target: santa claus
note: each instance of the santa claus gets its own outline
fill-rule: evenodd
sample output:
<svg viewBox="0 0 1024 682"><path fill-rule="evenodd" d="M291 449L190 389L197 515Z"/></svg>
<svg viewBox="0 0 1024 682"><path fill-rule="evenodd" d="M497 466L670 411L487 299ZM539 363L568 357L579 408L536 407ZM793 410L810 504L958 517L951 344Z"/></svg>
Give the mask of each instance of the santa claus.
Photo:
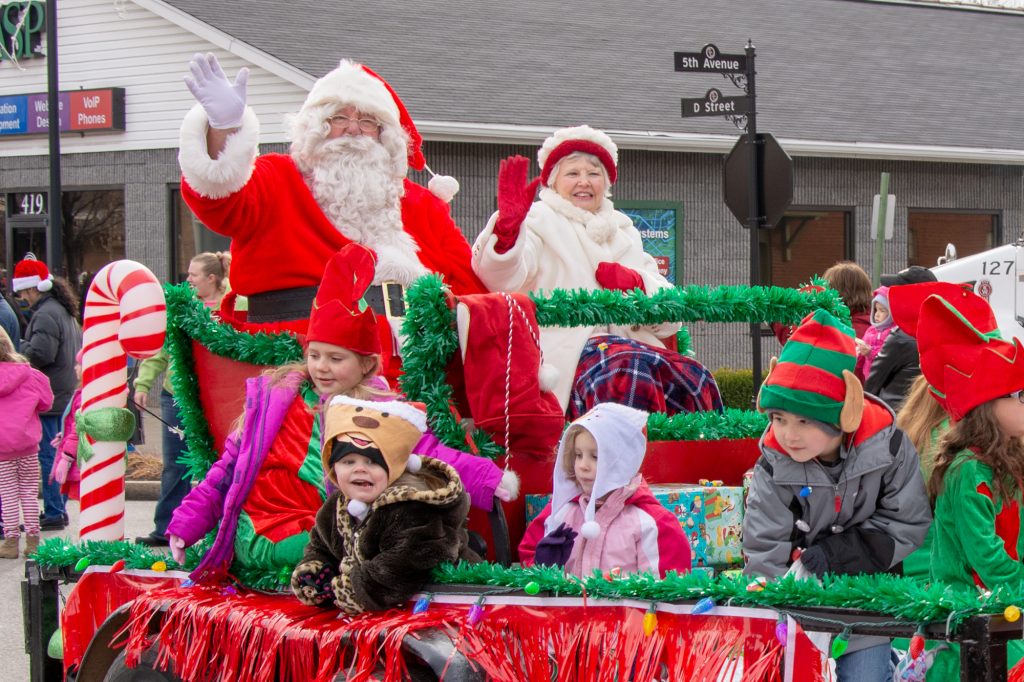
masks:
<svg viewBox="0 0 1024 682"><path fill-rule="evenodd" d="M438 194L455 194L445 183L430 183L436 194L406 179L407 170L425 168L421 138L401 100L383 79L366 67L347 60L315 83L298 113L290 121L291 154L257 154L260 124L246 101L247 69L241 69L232 84L212 54L194 56L186 84L199 103L186 116L181 129L179 161L183 172L182 195L199 220L216 232L232 238L232 289L249 299L248 323L272 323L307 316L320 277L329 258L350 241L370 247L377 256L374 285L393 281L405 286L428 271L440 274L456 294L486 291L472 270L470 247Z"/></svg>

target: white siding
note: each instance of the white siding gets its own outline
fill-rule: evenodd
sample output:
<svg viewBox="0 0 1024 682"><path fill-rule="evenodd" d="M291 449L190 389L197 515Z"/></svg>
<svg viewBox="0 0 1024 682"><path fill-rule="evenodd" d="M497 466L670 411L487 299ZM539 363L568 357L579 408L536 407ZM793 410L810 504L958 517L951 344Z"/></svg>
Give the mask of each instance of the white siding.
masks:
<svg viewBox="0 0 1024 682"><path fill-rule="evenodd" d="M61 138L61 154L92 152L177 148L179 124L194 100L182 81L190 57L197 52L214 52L231 79L241 66L249 66L248 99L261 121L261 142L284 142L284 114L298 110L307 93L301 82L311 83L313 78L299 74L292 78L297 84L217 46L211 41L139 5L108 0L61 0L58 5L59 85L61 90L119 87L125 88L125 133L64 134ZM0 95L46 92L46 59L23 59L20 70L7 61L0 62ZM46 135L27 137L0 137L0 154L7 156L47 154ZM220 41L245 53L247 49L228 38ZM178 20L187 24L195 21L185 15Z"/></svg>

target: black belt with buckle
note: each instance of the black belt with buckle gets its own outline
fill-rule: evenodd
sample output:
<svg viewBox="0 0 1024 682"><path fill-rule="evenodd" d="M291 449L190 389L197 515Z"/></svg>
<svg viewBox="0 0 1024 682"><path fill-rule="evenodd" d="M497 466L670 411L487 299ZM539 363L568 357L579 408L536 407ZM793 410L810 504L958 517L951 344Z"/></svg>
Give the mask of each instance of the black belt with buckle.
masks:
<svg viewBox="0 0 1024 682"><path fill-rule="evenodd" d="M366 303L376 314L391 318L403 318L405 313L404 288L400 283L390 281L370 286L362 297Z"/></svg>
<svg viewBox="0 0 1024 682"><path fill-rule="evenodd" d="M308 318L318 287L299 287L254 294L248 296L248 310L247 321L254 323L264 323L297 320Z"/></svg>

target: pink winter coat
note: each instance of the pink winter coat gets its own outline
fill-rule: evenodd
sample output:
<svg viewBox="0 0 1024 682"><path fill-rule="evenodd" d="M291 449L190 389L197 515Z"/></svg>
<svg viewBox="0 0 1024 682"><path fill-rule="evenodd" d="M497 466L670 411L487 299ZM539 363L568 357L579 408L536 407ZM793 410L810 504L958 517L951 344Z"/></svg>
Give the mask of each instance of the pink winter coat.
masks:
<svg viewBox="0 0 1024 682"><path fill-rule="evenodd" d="M9 460L38 453L42 431L39 414L50 409L54 399L49 380L45 375L28 364L16 362L0 362L0 412L4 417L4 427L0 429L0 460Z"/></svg>
<svg viewBox="0 0 1024 682"><path fill-rule="evenodd" d="M642 475L637 474L624 486L613 491L597 509L595 520L602 530L596 539L587 540L578 534L565 567L566 572L582 577L588 576L596 569L603 571L619 568L622 573L650 572L663 578L667 571L688 572L691 567L691 554L689 542L682 530L679 520L654 497ZM533 565L536 545L544 536L545 521L551 514L550 502L530 524L519 547L520 560L523 566ZM556 526L565 523L579 534L589 497L581 494L573 503L563 506L560 519L555 519Z"/></svg>

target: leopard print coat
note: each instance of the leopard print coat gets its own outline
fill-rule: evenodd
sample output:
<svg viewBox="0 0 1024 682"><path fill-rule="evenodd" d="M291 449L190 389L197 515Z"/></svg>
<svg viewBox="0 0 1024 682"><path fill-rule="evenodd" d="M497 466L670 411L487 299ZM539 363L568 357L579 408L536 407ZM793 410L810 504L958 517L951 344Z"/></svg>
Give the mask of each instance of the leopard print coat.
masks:
<svg viewBox="0 0 1024 682"><path fill-rule="evenodd" d="M466 524L470 501L455 470L438 460L423 456L423 466L418 473L405 472L374 501L363 523L347 512L348 499L339 492L332 494L319 511L302 561L293 571L291 582L293 592L302 602L311 605L334 605L349 614L386 609L402 604L429 582L433 568L442 563L463 560L476 562L481 560L469 547Z"/></svg>

